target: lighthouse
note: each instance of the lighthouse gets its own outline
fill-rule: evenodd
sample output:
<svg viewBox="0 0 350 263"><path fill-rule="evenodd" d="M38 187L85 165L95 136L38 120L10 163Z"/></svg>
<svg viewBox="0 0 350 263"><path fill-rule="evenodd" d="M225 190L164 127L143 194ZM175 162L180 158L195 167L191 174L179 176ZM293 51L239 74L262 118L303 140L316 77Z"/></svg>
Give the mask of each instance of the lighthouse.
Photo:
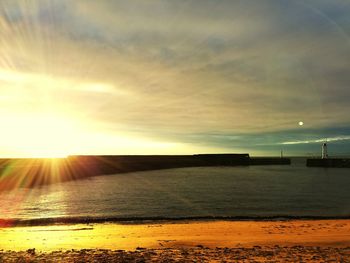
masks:
<svg viewBox="0 0 350 263"><path fill-rule="evenodd" d="M326 142L322 144L322 159L324 159L328 158L327 143Z"/></svg>

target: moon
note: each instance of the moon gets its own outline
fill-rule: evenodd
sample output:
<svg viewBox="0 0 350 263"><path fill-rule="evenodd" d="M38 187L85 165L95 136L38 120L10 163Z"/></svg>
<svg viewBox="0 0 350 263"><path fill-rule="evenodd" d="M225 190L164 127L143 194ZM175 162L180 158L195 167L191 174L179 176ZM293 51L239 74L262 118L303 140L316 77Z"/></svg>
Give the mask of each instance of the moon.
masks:
<svg viewBox="0 0 350 263"><path fill-rule="evenodd" d="M304 122L303 121L299 121L298 125L299 123L299 126L303 126L304 124Z"/></svg>

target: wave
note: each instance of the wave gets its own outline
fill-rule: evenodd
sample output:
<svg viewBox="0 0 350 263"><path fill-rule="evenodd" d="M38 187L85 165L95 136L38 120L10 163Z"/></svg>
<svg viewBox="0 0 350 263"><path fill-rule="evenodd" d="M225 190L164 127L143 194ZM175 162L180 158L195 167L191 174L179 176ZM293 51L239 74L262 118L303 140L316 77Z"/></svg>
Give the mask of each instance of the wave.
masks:
<svg viewBox="0 0 350 263"><path fill-rule="evenodd" d="M350 215L340 216L302 216L280 215L275 215L273 216L203 216L181 217L68 217L46 218L22 219L12 218L0 219L0 227L33 226L41 226L69 224L83 224L106 223L135 224L144 224L164 222L206 221L278 221L301 220L317 220L346 219L350 219Z"/></svg>

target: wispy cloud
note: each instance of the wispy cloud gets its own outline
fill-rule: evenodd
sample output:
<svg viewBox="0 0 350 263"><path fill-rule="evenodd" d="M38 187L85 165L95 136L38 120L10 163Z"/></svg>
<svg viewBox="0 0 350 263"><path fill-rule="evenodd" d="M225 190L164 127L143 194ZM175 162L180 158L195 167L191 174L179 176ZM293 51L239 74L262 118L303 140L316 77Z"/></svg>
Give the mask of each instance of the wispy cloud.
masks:
<svg viewBox="0 0 350 263"><path fill-rule="evenodd" d="M80 1L56 0L46 1L34 0L25 2L19 1L1 1L0 6L0 72L7 72L7 79L0 79L3 100L2 112L23 111L40 108L55 108L85 117L90 123L108 128L108 132L120 132L148 136L154 140L169 140L182 143L205 144L209 147L259 147L261 136L279 132L289 135L297 128L301 133L290 140L278 137L269 137L269 144L302 145L304 141L314 142L323 137L319 130L344 126L350 123L348 99L350 95L350 48L349 44L350 24L349 16L350 4L346 0L326 1L322 0L292 1L259 0L247 1L202 0L198 1ZM305 135L311 128L316 132L305 139ZM227 135L220 138L213 138L212 134ZM298 127L298 121L304 121L304 127ZM12 75L17 80L9 80Z"/></svg>
<svg viewBox="0 0 350 263"><path fill-rule="evenodd" d="M280 143L278 144L287 145L302 144L319 143L328 142L332 142L345 141L350 140L350 136L341 136L339 137L316 139L300 141L289 141Z"/></svg>

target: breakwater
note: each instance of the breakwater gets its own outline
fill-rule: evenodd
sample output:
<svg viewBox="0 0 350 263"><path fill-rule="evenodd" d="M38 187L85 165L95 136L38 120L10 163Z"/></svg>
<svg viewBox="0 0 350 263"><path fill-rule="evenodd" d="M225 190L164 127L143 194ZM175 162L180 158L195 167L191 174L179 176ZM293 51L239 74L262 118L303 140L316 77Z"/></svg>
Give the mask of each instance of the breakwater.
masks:
<svg viewBox="0 0 350 263"><path fill-rule="evenodd" d="M211 166L226 166L249 165L250 161L249 154L198 154L194 155L115 155L93 156L71 156L67 158L72 167L85 167L86 173L99 174L123 173L127 172L153 170L188 167Z"/></svg>
<svg viewBox="0 0 350 263"><path fill-rule="evenodd" d="M75 180L97 175L122 173L173 168L219 166L237 166L260 165L273 165L290 164L290 159L286 158L250 158L249 154L197 154L193 155L101 155L97 156L93 155L84 155L70 156L66 158L50 159L0 159L0 190L21 187L31 187L65 181Z"/></svg>
<svg viewBox="0 0 350 263"><path fill-rule="evenodd" d="M330 167L337 168L350 168L350 158L309 158L311 159L307 159L306 165L309 167L325 167L332 168Z"/></svg>

